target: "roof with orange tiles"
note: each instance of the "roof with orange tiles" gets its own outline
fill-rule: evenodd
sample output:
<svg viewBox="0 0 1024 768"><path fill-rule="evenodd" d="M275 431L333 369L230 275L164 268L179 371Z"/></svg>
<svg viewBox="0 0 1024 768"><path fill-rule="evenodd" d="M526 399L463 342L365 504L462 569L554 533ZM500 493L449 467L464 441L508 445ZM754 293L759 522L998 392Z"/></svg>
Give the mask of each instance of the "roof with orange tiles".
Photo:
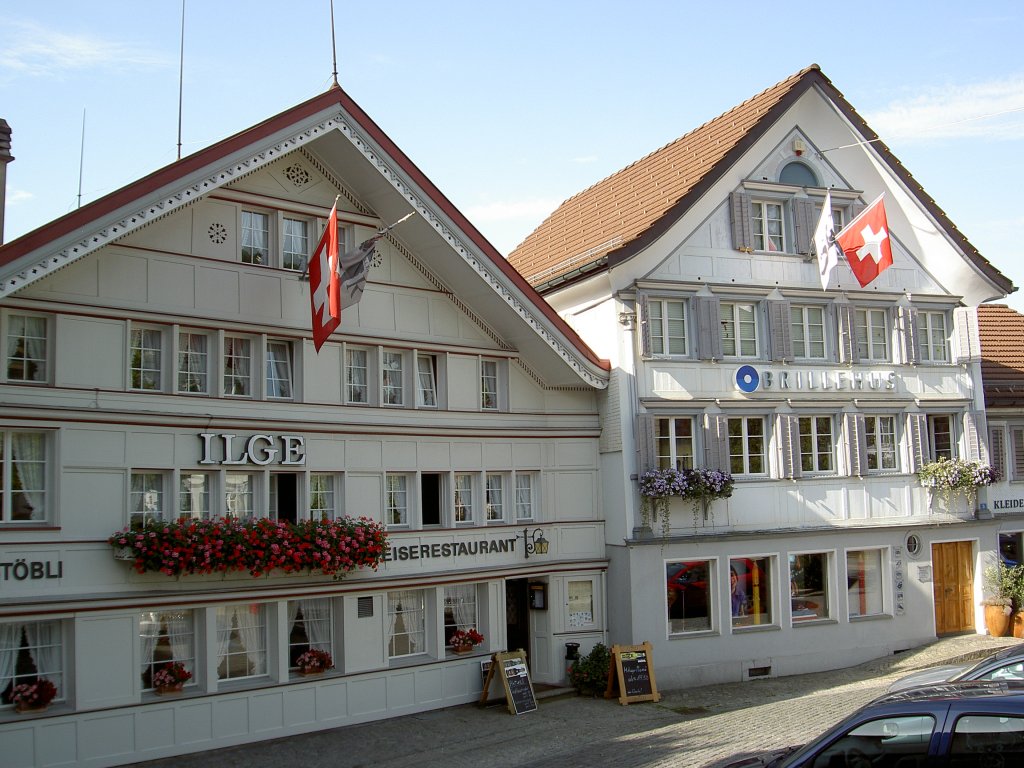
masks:
<svg viewBox="0 0 1024 768"><path fill-rule="evenodd" d="M996 304L987 304L978 306L978 321L981 350L982 381L985 394L986 406L1024 406L1024 316L1006 305Z"/></svg>
<svg viewBox="0 0 1024 768"><path fill-rule="evenodd" d="M609 269L638 253L673 225L729 167L808 89L816 86L828 97L916 195L954 241L989 279L1009 293L1013 288L1011 281L983 258L885 146L815 63L719 116L565 201L508 256L509 260L542 294L598 271Z"/></svg>

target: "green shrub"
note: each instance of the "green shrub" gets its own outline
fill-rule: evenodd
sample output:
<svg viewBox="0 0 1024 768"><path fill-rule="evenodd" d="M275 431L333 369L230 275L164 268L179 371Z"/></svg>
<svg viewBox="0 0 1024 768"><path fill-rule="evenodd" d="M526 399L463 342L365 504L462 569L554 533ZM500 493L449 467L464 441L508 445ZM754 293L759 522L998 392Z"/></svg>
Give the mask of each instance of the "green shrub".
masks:
<svg viewBox="0 0 1024 768"><path fill-rule="evenodd" d="M588 655L575 661L570 670L570 682L580 694L595 696L603 692L606 688L611 662L611 651L601 643L597 643Z"/></svg>

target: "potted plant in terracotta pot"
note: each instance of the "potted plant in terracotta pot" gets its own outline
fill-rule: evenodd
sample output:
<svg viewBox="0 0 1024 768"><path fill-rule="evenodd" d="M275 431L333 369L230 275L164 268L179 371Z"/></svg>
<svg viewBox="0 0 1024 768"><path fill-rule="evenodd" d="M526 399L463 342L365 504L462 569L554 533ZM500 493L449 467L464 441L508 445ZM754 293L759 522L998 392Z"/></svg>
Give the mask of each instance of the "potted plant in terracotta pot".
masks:
<svg viewBox="0 0 1024 768"><path fill-rule="evenodd" d="M1021 606L1022 588L1024 588L1024 567L1020 566L1009 567L1001 562L987 566L983 574L986 596L981 603L985 610L985 621L989 634L994 637L1002 637L1008 634L1015 609L1019 610ZM1017 627L1015 622L1014 628L1016 636ZM1024 622L1020 627L1024 631Z"/></svg>
<svg viewBox="0 0 1024 768"><path fill-rule="evenodd" d="M21 713L41 712L46 710L58 692L52 682L45 678L39 678L31 683L23 683L13 686L10 698L15 707L16 712Z"/></svg>
<svg viewBox="0 0 1024 768"><path fill-rule="evenodd" d="M334 666L332 656L328 651L318 648L311 648L299 656L296 660L296 665L300 674L308 676L323 673Z"/></svg>
<svg viewBox="0 0 1024 768"><path fill-rule="evenodd" d="M184 684L192 678L192 674L181 662L168 662L153 673L152 684L155 691L158 695L168 695L182 692Z"/></svg>

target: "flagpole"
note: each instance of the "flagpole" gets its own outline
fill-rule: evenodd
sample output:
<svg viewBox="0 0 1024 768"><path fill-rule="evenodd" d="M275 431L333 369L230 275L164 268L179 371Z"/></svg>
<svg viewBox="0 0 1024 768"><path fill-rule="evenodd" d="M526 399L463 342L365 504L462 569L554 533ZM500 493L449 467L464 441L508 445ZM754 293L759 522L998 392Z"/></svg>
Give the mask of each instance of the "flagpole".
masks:
<svg viewBox="0 0 1024 768"><path fill-rule="evenodd" d="M179 92L178 115L178 130L177 159L181 160L182 138L183 80L184 33L185 35L185 0L182 0L181 23L180 49L179 60Z"/></svg>
<svg viewBox="0 0 1024 768"><path fill-rule="evenodd" d="M331 31L332 51L332 63L333 67L332 72L332 88L339 88L337 64L335 33L334 8L333 0L330 0Z"/></svg>

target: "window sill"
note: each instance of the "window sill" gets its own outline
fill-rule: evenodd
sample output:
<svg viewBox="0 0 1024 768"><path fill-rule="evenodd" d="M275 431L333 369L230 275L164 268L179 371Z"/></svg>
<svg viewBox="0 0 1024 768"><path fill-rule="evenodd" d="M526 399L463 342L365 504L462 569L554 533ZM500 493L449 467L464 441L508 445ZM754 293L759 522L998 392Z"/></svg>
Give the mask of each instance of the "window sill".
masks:
<svg viewBox="0 0 1024 768"><path fill-rule="evenodd" d="M835 625L839 623L837 619L827 617L822 618L810 618L804 619L792 618L792 627L795 628L809 626L814 626Z"/></svg>
<svg viewBox="0 0 1024 768"><path fill-rule="evenodd" d="M676 632L670 632L668 638L670 641L675 640L680 640L698 638L703 638L720 637L721 633L714 629L707 629L705 630L699 630Z"/></svg>
<svg viewBox="0 0 1024 768"><path fill-rule="evenodd" d="M764 625L754 625L732 626L731 629L732 634L740 634L755 633L782 630L779 624L766 624Z"/></svg>
<svg viewBox="0 0 1024 768"><path fill-rule="evenodd" d="M853 615L849 616L849 623L855 623L879 620L889 620L893 618L893 614L879 613L881 614L861 615Z"/></svg>

